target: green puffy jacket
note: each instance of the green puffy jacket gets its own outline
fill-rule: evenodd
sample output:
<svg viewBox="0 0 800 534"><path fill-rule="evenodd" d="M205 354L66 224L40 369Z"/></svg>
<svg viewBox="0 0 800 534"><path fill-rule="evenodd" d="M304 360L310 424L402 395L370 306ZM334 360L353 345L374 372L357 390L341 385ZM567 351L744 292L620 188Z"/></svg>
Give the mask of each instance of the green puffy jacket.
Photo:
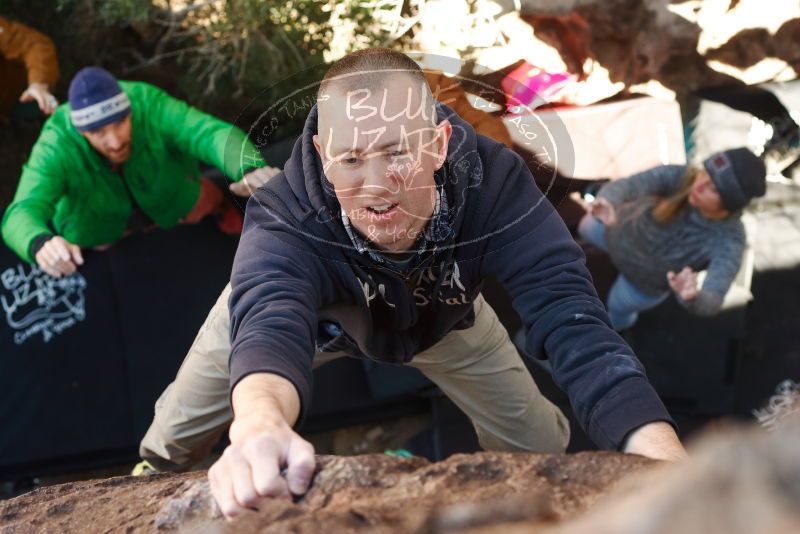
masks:
<svg viewBox="0 0 800 534"><path fill-rule="evenodd" d="M69 104L62 104L46 123L25 165L14 199L5 212L2 222L2 235L7 245L26 261L35 261L29 251L37 236L54 233L81 247L90 247L114 242L124 234L132 211L132 204L126 185L142 210L160 227L171 228L190 211L198 199L200 187L199 161L220 168L231 180L238 181L247 170L265 165L259 153L240 129L200 111L146 83L121 81L120 85L131 101L132 151L122 170L124 180L112 170L108 161L93 149L88 142L71 124Z"/></svg>

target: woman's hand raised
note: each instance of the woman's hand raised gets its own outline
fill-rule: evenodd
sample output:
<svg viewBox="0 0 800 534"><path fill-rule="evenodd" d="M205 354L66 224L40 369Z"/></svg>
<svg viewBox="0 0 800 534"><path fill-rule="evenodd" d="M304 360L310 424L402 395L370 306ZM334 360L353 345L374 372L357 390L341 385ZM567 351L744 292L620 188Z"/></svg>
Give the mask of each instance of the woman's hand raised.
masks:
<svg viewBox="0 0 800 534"><path fill-rule="evenodd" d="M677 274L671 270L667 274L667 279L670 286L675 293L684 301L690 301L697 297L699 292L697 286L697 277L698 273L694 272L690 267L686 266Z"/></svg>
<svg viewBox="0 0 800 534"><path fill-rule="evenodd" d="M589 213L602 222L606 226L610 226L617 223L617 216L613 205L607 200L601 197L597 197L592 203L588 205Z"/></svg>

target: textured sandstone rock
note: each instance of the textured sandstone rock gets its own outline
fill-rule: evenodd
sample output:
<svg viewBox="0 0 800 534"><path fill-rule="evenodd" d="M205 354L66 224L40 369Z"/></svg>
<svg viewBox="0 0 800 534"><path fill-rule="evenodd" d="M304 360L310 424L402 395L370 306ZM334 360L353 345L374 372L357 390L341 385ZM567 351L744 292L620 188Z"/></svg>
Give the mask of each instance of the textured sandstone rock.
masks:
<svg viewBox="0 0 800 534"><path fill-rule="evenodd" d="M382 455L347 457L319 457L319 471L308 494L296 503L273 501L257 512L245 514L232 523L224 522L210 498L204 473L116 478L46 487L0 504L0 533L57 532L287 532L303 533L376 532L453 532L469 527L479 527L503 519L546 525L581 512L616 485L622 477L651 465L652 461L634 456L600 452L571 455L545 455L490 453L454 456L434 465L421 458L403 459ZM481 501L493 505L484 512L472 505Z"/></svg>
<svg viewBox="0 0 800 534"><path fill-rule="evenodd" d="M588 532L595 534L750 534L788 534L800 532L800 417L794 416L778 423L771 432L755 427L745 430L730 430L718 435L710 435L693 449L691 461L673 468L654 470L637 479L635 487L621 486L616 493L579 519L547 534L577 534Z"/></svg>
<svg viewBox="0 0 800 534"><path fill-rule="evenodd" d="M693 448L690 460L680 464L661 464L636 456L602 452L556 455L485 453L453 456L446 461L432 464L420 458L403 459L381 455L319 458L319 470L309 493L297 502L272 501L230 523L221 518L210 496L204 473L115 478L49 487L0 503L0 534L39 532L67 532L316 533L513 534L716 534L788 534L800 531L800 420L796 415L778 420L771 431L758 427L730 430L711 435Z"/></svg>
<svg viewBox="0 0 800 534"><path fill-rule="evenodd" d="M196 482L205 480L205 473L198 472L180 475L155 475L148 477L120 477L84 482L75 482L41 488L29 493L7 501L0 501L0 534L32 533L97 532L146 532L154 530L154 517L172 496Z"/></svg>

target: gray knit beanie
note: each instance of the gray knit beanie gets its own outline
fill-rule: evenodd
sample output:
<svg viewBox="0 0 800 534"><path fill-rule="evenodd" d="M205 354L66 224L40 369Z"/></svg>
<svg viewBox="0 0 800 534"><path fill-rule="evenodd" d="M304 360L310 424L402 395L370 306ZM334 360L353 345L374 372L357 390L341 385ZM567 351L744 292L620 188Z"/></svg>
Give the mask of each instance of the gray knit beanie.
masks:
<svg viewBox="0 0 800 534"><path fill-rule="evenodd" d="M745 207L752 198L763 196L766 191L766 169L763 161L747 148L736 148L717 153L704 160L704 165L716 187L723 204L728 211L735 212Z"/></svg>

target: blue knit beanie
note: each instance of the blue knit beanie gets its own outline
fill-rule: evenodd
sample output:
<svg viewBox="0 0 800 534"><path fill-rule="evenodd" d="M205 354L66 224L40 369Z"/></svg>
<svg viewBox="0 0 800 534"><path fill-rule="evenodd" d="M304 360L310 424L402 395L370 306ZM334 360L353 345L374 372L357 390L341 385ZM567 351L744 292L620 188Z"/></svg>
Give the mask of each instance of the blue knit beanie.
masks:
<svg viewBox="0 0 800 534"><path fill-rule="evenodd" d="M71 119L74 126L81 131L90 131L120 120L130 113L130 102L114 76L104 69L97 67L87 67L80 70L71 81L68 95L71 112Z"/></svg>

